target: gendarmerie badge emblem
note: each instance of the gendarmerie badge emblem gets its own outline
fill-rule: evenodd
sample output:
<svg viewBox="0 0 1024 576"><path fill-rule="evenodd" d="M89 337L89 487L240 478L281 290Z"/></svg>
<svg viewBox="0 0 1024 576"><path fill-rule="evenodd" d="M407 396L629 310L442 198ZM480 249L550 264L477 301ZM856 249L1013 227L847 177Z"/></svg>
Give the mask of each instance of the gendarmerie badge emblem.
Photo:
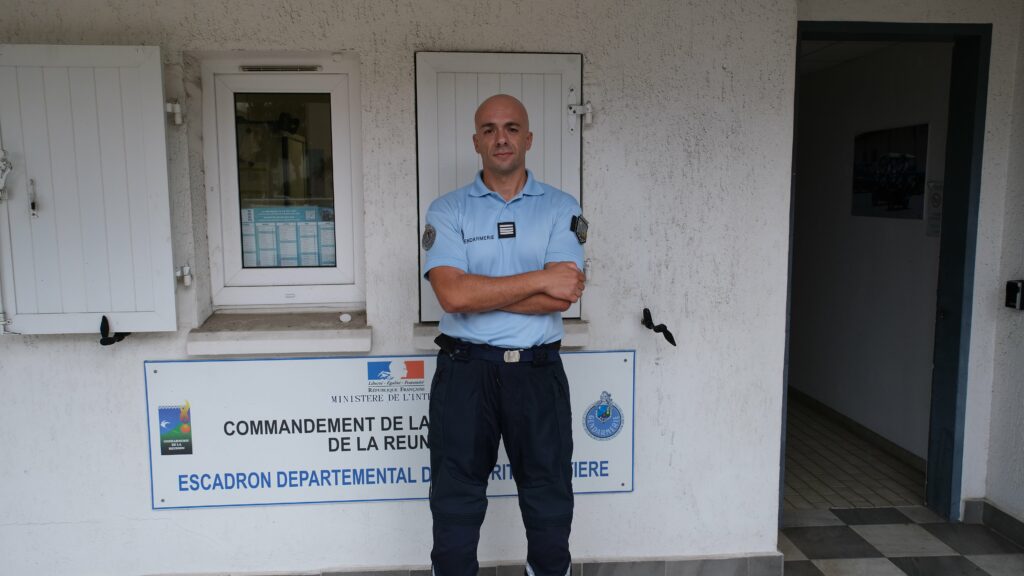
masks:
<svg viewBox="0 0 1024 576"><path fill-rule="evenodd" d="M431 224L427 224L424 230L422 237L421 243L424 250L429 251L434 244L436 237L436 231Z"/></svg>
<svg viewBox="0 0 1024 576"><path fill-rule="evenodd" d="M570 225L570 230L575 233L577 239L580 244L584 244L586 242L589 225L587 220L581 215L577 216L573 216Z"/></svg>
<svg viewBox="0 0 1024 576"><path fill-rule="evenodd" d="M600 396L600 400L590 405L584 413L583 422L587 434L598 440L608 440L615 437L622 429L624 422L623 414L618 405L613 402L610 393L603 391Z"/></svg>

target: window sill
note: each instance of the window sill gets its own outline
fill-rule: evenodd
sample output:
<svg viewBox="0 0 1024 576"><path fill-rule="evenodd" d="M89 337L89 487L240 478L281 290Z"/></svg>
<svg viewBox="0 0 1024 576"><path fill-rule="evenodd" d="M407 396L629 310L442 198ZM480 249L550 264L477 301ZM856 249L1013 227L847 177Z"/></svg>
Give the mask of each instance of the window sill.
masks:
<svg viewBox="0 0 1024 576"><path fill-rule="evenodd" d="M304 354L363 353L371 351L372 329L367 324L365 311L350 312L352 319L344 324L339 319L339 312L286 313L214 313L198 328L189 333L186 343L186 354L193 356L285 355Z"/></svg>
<svg viewBox="0 0 1024 576"><path fill-rule="evenodd" d="M562 348L572 350L586 347L589 343L589 323L579 319L568 319L563 321L564 329L564 334L562 342ZM433 340L440 334L437 323L415 323L413 327L413 333L414 347L418 350L436 351L437 347Z"/></svg>

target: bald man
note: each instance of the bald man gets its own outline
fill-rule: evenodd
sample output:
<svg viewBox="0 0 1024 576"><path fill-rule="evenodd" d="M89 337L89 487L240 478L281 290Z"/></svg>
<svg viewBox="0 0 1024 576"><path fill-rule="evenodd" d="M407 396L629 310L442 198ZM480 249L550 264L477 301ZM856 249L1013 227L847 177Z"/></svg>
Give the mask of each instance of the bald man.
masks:
<svg viewBox="0 0 1024 576"><path fill-rule="evenodd" d="M568 547L573 510L571 478L572 438L569 387L558 352L563 332L561 315L584 291L583 250L587 225L575 198L535 179L524 163L533 139L525 106L512 96L499 95L486 99L476 111L473 143L484 167L472 183L436 199L428 210L422 243L427 255L423 270L444 310L437 342L440 348L430 399L431 504L434 544L431 556L435 576L476 576L479 532L487 507L486 486L497 459L499 440L503 438L516 484L528 543L526 573L531 576L565 576L572 562Z"/></svg>

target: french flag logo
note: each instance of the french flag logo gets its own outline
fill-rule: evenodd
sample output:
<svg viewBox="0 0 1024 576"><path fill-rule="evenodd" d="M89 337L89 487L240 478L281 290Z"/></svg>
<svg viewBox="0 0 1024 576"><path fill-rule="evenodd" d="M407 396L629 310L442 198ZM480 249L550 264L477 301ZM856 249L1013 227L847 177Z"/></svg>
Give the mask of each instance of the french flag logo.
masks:
<svg viewBox="0 0 1024 576"><path fill-rule="evenodd" d="M396 360L394 361L374 361L368 362L367 369L367 378L370 380L423 380L425 371L423 360L410 360L402 361Z"/></svg>

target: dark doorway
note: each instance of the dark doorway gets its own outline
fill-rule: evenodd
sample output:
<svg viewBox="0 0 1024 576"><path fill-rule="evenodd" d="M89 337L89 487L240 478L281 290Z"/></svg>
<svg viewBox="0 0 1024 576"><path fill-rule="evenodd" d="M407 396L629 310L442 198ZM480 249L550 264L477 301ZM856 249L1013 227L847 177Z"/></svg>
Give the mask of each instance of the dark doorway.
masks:
<svg viewBox="0 0 1024 576"><path fill-rule="evenodd" d="M844 22L799 22L789 292L780 491L780 522L784 513L787 421L790 384L800 382L808 394L798 394L801 408L836 417L841 426L876 438L901 462L919 465L927 481L919 489L925 505L944 518L958 520L972 292L991 26ZM859 75L858 80L830 92L815 82L816 94L858 103L862 117L852 122L848 115L833 117L810 103L808 68L834 66L834 60ZM817 325L819 341L832 316L846 332L822 350L838 351L835 357L793 357L806 352L808 326ZM815 377L835 367L829 364L847 363L855 380L829 392L814 389ZM810 134L827 132L831 123L842 142L834 145L833 157L844 156L836 165L819 154L822 145L805 142ZM893 109L864 107L879 83L901 84L908 86L893 93ZM832 221L806 221L808 197L829 199L822 208ZM871 330L858 331L860 312L848 309L856 299L879 319ZM815 115L815 132L801 131L801 109ZM844 250L856 251L863 245L868 256L844 261ZM833 240L832 244L814 241L814 227ZM899 333L917 324L916 342ZM913 491L914 473L903 473L909 495ZM894 388L885 378L901 383L896 397L884 395ZM824 174L819 181L802 178L814 169ZM922 86L933 86L916 98L910 91ZM830 285L842 289L830 294L819 290ZM864 120L864 111L876 115L874 122ZM849 226L852 236L835 227ZM943 88L933 88L941 75Z"/></svg>

